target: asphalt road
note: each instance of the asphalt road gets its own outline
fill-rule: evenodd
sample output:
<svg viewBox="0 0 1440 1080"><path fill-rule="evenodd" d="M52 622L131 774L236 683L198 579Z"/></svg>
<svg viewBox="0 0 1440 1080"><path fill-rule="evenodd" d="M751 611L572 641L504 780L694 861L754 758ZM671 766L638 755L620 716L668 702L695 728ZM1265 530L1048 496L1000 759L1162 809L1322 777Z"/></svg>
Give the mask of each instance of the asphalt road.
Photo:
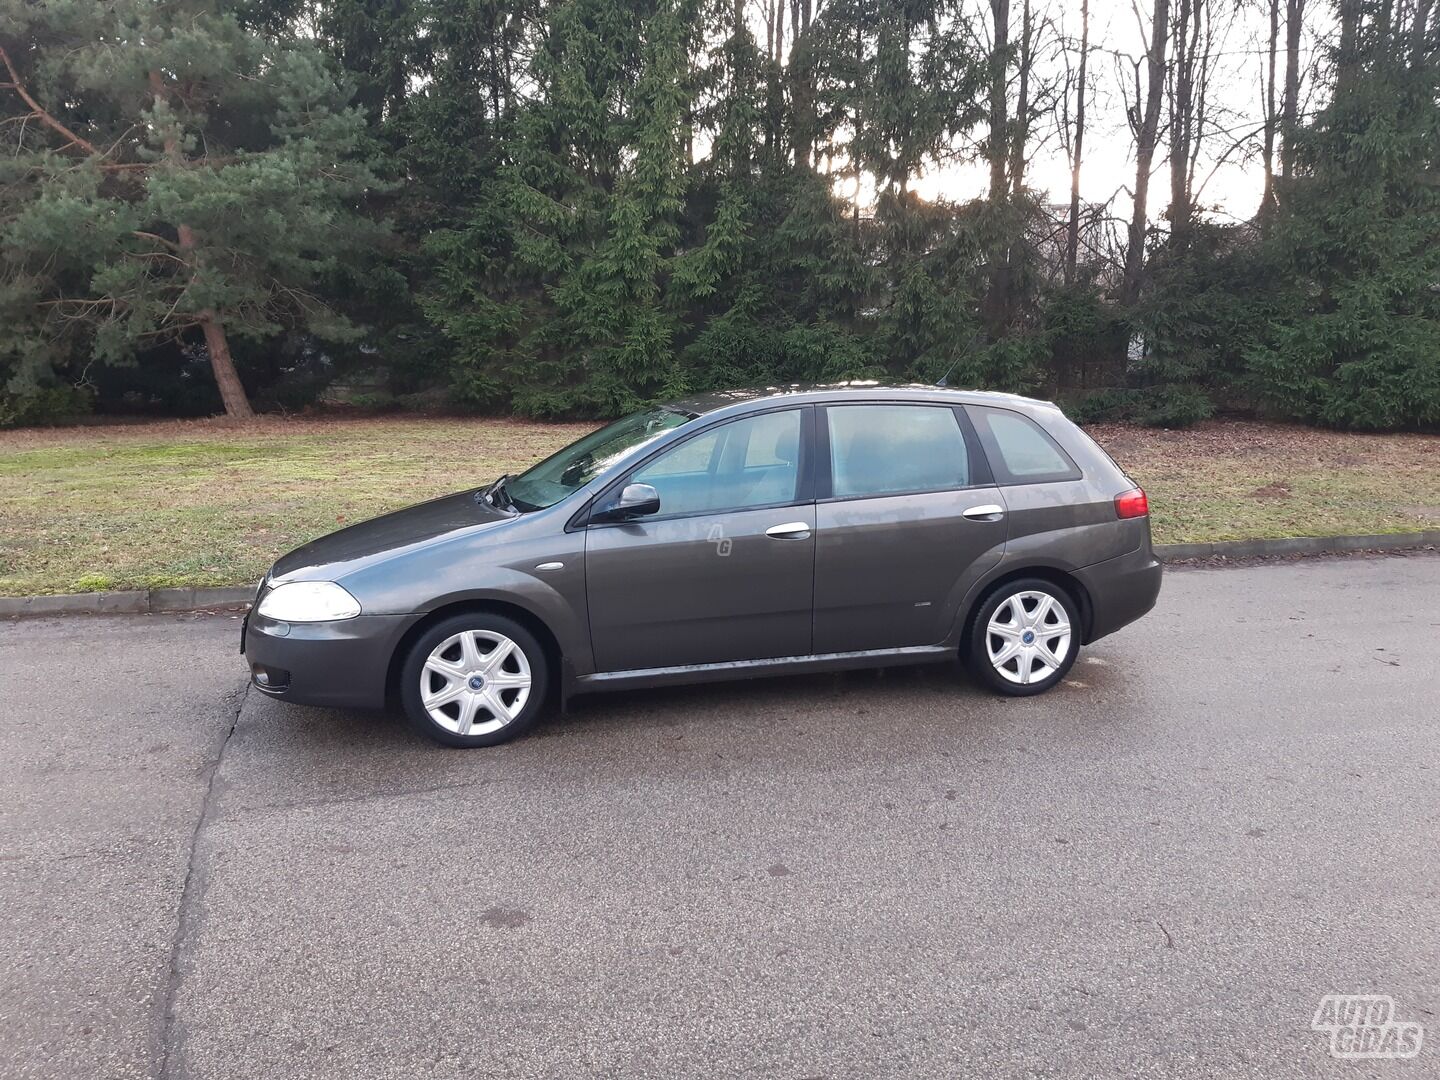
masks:
<svg viewBox="0 0 1440 1080"><path fill-rule="evenodd" d="M109 617L0 624L0 1077L1185 1077L1440 1077L1440 558L1419 556L1171 573L1154 614L1086 652L1067 683L1045 697L1014 702L986 696L943 668L800 678L595 698L515 745L474 753L433 748L388 717L291 708L246 693L233 617ZM1427 1024L1429 1041L1413 1061L1334 1062L1310 1019L1328 992L1391 994L1398 1018Z"/></svg>

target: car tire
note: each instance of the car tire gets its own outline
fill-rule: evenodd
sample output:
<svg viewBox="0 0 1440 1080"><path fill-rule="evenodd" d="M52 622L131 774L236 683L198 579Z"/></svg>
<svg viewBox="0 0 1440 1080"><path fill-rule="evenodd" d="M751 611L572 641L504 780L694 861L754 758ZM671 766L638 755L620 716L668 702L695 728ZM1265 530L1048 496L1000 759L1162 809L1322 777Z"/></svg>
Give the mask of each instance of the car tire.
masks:
<svg viewBox="0 0 1440 1080"><path fill-rule="evenodd" d="M414 729L447 746L470 748L491 746L513 739L534 727L545 707L550 681L550 659L534 634L515 620L499 615L478 612L451 616L428 628L412 645L402 666L400 695L405 715Z"/></svg>
<svg viewBox="0 0 1440 1080"><path fill-rule="evenodd" d="M966 653L967 666L975 678L994 691L1011 696L1031 696L1045 692L1063 679L1078 655L1081 630L1080 609L1069 591L1044 578L1022 578L1006 583L984 598L969 629Z"/></svg>

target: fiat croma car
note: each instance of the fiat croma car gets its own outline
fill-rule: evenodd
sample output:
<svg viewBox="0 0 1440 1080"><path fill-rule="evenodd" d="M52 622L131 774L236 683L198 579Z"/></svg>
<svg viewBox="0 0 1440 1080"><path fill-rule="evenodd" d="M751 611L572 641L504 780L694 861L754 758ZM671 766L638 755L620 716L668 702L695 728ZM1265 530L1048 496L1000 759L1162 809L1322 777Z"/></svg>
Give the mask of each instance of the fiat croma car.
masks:
<svg viewBox="0 0 1440 1080"><path fill-rule="evenodd" d="M337 531L282 557L264 579L241 635L255 689L288 702L374 708L396 701L416 728L442 743L465 747L493 745L530 729L550 703L595 690L962 659L980 682L1005 695L1034 695L1055 686L1074 663L1080 648L1143 615L1156 602L1162 570L1152 553L1146 496L1096 444L1051 404L1008 395L935 388L851 385L719 394L640 411L599 429L524 472Z"/></svg>

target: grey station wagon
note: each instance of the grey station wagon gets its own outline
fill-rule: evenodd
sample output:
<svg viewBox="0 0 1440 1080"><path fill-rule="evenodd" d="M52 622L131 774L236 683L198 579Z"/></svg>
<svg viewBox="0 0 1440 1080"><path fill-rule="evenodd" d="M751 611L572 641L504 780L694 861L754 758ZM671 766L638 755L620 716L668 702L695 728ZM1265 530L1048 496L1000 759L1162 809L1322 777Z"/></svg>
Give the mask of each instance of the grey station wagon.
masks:
<svg viewBox="0 0 1440 1080"><path fill-rule="evenodd" d="M375 708L397 700L418 730L456 747L493 745L531 728L550 701L613 688L963 659L978 680L1004 695L1039 694L1065 677L1080 648L1147 613L1157 598L1162 570L1152 554L1146 496L1098 446L1051 404L1013 396L935 388L849 385L718 394L641 411L593 432L523 473L343 529L281 557L263 581L241 636L255 689L289 702Z"/></svg>

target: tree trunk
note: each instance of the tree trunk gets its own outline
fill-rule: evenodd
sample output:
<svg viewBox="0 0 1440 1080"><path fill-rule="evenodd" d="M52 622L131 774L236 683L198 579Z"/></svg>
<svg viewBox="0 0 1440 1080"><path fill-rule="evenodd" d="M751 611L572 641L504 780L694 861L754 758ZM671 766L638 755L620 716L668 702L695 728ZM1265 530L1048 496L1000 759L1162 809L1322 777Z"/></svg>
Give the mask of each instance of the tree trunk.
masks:
<svg viewBox="0 0 1440 1080"><path fill-rule="evenodd" d="M1292 176L1295 147L1295 138L1298 127L1298 103L1300 68L1299 52L1305 0L1286 0L1286 64L1281 126L1281 189L1285 188ZM1288 193L1282 190L1276 193L1282 198Z"/></svg>
<svg viewBox="0 0 1440 1080"><path fill-rule="evenodd" d="M1190 200L1190 160L1191 140L1194 129L1194 105L1195 73L1201 29L1201 0L1180 0L1174 36L1175 54L1171 67L1174 91L1171 106L1170 143L1170 176L1171 196L1169 214L1171 224L1170 245L1173 249L1182 249L1188 244L1191 213Z"/></svg>
<svg viewBox="0 0 1440 1080"><path fill-rule="evenodd" d="M215 380L220 392L222 401L227 417L243 419L253 417L254 413L235 367L222 320L215 310L208 308L198 312L196 317L203 332ZM186 224L177 226L178 246L181 256L190 264L193 275L198 261L193 230Z"/></svg>
<svg viewBox="0 0 1440 1080"><path fill-rule="evenodd" d="M1130 305L1138 299L1144 267L1148 212L1148 188L1156 144L1163 93L1169 28L1169 0L1154 0L1151 41L1147 54L1148 85L1144 111L1137 129L1137 163L1132 218L1129 226L1122 299Z"/></svg>
<svg viewBox="0 0 1440 1080"><path fill-rule="evenodd" d="M1031 0L1023 0L1022 32L1018 62L1019 83L1016 114L1012 125L1010 161L1010 182L1012 197L1017 198L1022 194L1029 124L1029 84L1032 62L1032 21Z"/></svg>
<svg viewBox="0 0 1440 1080"><path fill-rule="evenodd" d="M1415 13L1411 31L1410 52L1410 63L1412 68L1419 69L1424 59L1426 35L1431 13L1433 0L1420 0Z"/></svg>
<svg viewBox="0 0 1440 1080"><path fill-rule="evenodd" d="M1275 151L1278 122L1276 94L1277 84L1276 78L1279 31L1280 0L1269 0L1269 30L1267 62L1263 159L1264 181L1259 216L1263 222L1271 215L1275 204Z"/></svg>
<svg viewBox="0 0 1440 1080"><path fill-rule="evenodd" d="M745 20L745 0L734 0L732 38L734 44L730 59L736 70L732 72L732 77L739 83L739 58L745 46L745 38L749 33ZM745 138L735 138L734 143L733 160L731 166L737 178L748 177L751 161L750 157L751 141L748 131Z"/></svg>
<svg viewBox="0 0 1440 1080"><path fill-rule="evenodd" d="M791 89L790 98L792 113L792 134L794 162L797 168L804 169L812 167L815 122L814 113L814 88L806 63L796 63L795 49L792 49L791 62L787 65L786 70ZM798 20L792 19L793 38L797 44L808 31L812 20L812 0L800 0L798 7ZM743 0L737 0L740 24L743 25Z"/></svg>
<svg viewBox="0 0 1440 1080"><path fill-rule="evenodd" d="M1008 127L1006 83L1009 45L1008 36L1009 0L991 0L994 34L990 63L989 126L989 140L987 151L990 167L990 199L996 203L1004 201L1006 190L1006 163L1008 143Z"/></svg>
<svg viewBox="0 0 1440 1080"><path fill-rule="evenodd" d="M1336 59L1336 69L1334 95L1338 99L1354 85L1359 60L1359 37L1360 23L1363 16L1363 6L1360 0L1340 0L1338 7L1340 26L1339 44Z"/></svg>
<svg viewBox="0 0 1440 1080"><path fill-rule="evenodd" d="M1075 282L1078 254L1080 219L1080 184L1085 126L1086 84L1088 52L1088 22L1089 0L1082 0L1081 11L1082 27L1077 90L1075 132L1071 165L1072 177L1070 195L1069 222L1065 268L1065 281L1068 286Z"/></svg>
<svg viewBox="0 0 1440 1080"><path fill-rule="evenodd" d="M1009 41L1008 34L1009 0L990 0L994 23L993 48L990 60L989 135L986 151L990 167L989 201L998 210L1004 207L1008 197L1007 166L1011 150L1007 92ZM998 340L1004 333L1010 319L1011 285L1010 248L1003 236L996 236L996 242L989 249L990 270L988 286L982 302L982 316L991 341ZM996 224L1004 228L1003 219L997 214Z"/></svg>
<svg viewBox="0 0 1440 1080"><path fill-rule="evenodd" d="M488 74L491 81L490 91L492 110L495 126L499 127L502 121L502 113L500 75L502 64L500 57L500 47L498 39L499 28L492 24L490 36L490 68Z"/></svg>
<svg viewBox="0 0 1440 1080"><path fill-rule="evenodd" d="M203 331L214 374L227 416L234 418L249 418L255 415L234 366L221 316L216 311L207 308L197 313L196 317ZM200 258L192 228L185 223L176 223L178 253L192 277L197 272ZM167 96L162 74L158 70L149 72L149 80L156 102L164 101ZM168 161L177 166L181 164L181 152L173 137L167 137L164 142L164 152Z"/></svg>
<svg viewBox="0 0 1440 1080"><path fill-rule="evenodd" d="M213 375L220 391L227 417L242 419L253 417L254 413L234 365L224 327L216 313L210 309L205 309L198 314L211 362Z"/></svg>

